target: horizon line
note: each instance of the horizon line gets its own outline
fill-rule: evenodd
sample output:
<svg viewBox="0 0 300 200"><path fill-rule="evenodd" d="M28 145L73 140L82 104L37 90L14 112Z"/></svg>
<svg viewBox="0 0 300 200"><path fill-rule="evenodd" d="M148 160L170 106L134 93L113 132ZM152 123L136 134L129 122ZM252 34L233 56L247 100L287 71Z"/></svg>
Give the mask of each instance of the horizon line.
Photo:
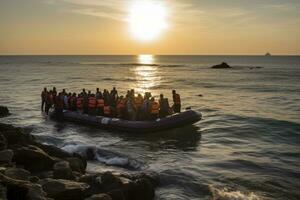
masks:
<svg viewBox="0 0 300 200"><path fill-rule="evenodd" d="M279 56L300 56L300 54L272 54L269 56L267 56L263 54L0 54L0 56L136 56L143 55L162 56L262 56L266 57Z"/></svg>

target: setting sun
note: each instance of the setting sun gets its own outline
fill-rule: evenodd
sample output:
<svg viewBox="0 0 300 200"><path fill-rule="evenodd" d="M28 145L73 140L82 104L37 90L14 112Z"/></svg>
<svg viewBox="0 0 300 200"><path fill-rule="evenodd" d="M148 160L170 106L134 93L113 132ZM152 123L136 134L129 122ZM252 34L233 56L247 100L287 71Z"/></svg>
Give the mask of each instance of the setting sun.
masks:
<svg viewBox="0 0 300 200"><path fill-rule="evenodd" d="M158 37L161 33L167 26L167 12L165 7L160 3L155 1L146 0L144 1L135 1L131 6L129 10L128 22L130 27L131 32L135 38L140 40L147 41L157 39Z"/></svg>

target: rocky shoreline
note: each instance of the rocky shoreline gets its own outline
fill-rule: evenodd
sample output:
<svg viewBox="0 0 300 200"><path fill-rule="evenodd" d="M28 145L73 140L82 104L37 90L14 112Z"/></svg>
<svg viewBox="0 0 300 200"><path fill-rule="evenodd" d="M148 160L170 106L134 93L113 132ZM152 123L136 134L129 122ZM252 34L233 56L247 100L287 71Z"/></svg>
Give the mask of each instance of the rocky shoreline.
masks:
<svg viewBox="0 0 300 200"><path fill-rule="evenodd" d="M133 175L125 174L118 174L111 172L92 173L86 171L88 157L74 153L70 153L63 150L52 145L46 145L39 142L33 135L26 133L23 129L7 124L0 123L0 199L9 200L48 200L52 199L57 200L150 200L154 198L155 194L155 188L158 184L157 177L143 173L137 173Z"/></svg>

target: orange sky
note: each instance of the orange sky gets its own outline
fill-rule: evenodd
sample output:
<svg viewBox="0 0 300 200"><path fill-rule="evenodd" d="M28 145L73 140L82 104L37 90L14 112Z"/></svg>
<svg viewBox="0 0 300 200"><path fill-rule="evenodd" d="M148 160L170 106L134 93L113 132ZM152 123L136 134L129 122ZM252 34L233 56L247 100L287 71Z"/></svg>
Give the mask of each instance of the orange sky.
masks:
<svg viewBox="0 0 300 200"><path fill-rule="evenodd" d="M133 36L130 32L127 18L130 6L135 0L22 0L0 1L0 54L4 55L11 54L65 54L127 54L220 54L224 55L229 54L263 54L267 52L281 55L285 54L300 55L300 16L299 11L300 1L290 0L283 1L277 0L263 1L259 0L245 1L229 0L225 1L209 0L171 0L159 1L167 11L166 19L168 26L158 37L150 41L142 41ZM154 2L156 0L144 0Z"/></svg>

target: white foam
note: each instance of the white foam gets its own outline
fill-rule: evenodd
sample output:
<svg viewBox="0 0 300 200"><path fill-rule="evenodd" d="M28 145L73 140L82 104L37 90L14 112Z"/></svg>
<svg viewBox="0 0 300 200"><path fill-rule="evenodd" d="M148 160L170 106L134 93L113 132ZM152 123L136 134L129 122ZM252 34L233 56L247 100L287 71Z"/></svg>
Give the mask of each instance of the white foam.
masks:
<svg viewBox="0 0 300 200"><path fill-rule="evenodd" d="M102 157L97 154L96 157L98 161L104 163L108 165L111 165L124 166L129 164L129 159L127 158L117 157L119 156L108 158Z"/></svg>
<svg viewBox="0 0 300 200"><path fill-rule="evenodd" d="M219 189L212 187L210 187L210 188L212 192L213 196L212 200L261 200L263 199L257 196L257 195L252 192L248 194L246 194L240 191L229 191L229 190L225 188L223 189Z"/></svg>

